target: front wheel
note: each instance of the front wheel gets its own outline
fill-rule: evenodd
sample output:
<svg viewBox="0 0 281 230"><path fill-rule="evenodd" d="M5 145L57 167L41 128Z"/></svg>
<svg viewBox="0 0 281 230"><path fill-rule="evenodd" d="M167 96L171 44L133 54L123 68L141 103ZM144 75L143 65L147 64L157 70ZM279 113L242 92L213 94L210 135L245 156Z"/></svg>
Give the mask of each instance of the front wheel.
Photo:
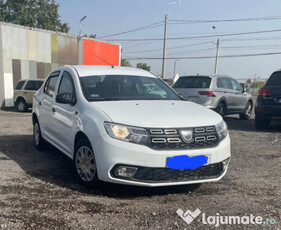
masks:
<svg viewBox="0 0 281 230"><path fill-rule="evenodd" d="M98 178L96 162L95 156L93 151L91 145L87 139L81 139L76 145L75 149L74 164L75 172L79 180L84 186L89 187L91 188L96 186L99 182Z"/></svg>
<svg viewBox="0 0 281 230"><path fill-rule="evenodd" d="M248 120L251 116L252 111L253 107L251 102L248 102L246 106L246 108L244 112L239 114L241 120Z"/></svg>

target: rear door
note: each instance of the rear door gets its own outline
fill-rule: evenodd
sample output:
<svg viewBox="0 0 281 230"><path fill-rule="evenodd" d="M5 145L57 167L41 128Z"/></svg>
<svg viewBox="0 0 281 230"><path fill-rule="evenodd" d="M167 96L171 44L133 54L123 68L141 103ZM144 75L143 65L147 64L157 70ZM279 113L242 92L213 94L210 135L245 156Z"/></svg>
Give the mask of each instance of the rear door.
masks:
<svg viewBox="0 0 281 230"><path fill-rule="evenodd" d="M243 93L243 89L239 83L234 79L231 78L232 87L234 94L233 98L234 104L233 106L235 111L239 112L243 112L245 110L248 100L247 102L247 98L246 94Z"/></svg>
<svg viewBox="0 0 281 230"><path fill-rule="evenodd" d="M43 81L29 80L25 86L23 94L25 95L25 97L27 104L32 104L33 96L41 86L43 83Z"/></svg>
<svg viewBox="0 0 281 230"><path fill-rule="evenodd" d="M217 87L218 87L220 91L222 96L226 99L227 107L227 112L233 112L235 109L235 93L233 89L231 79L227 77L219 77L217 80Z"/></svg>
<svg viewBox="0 0 281 230"><path fill-rule="evenodd" d="M54 127L53 114L54 113L53 108L55 101L56 89L57 91L58 85L58 80L61 72L60 71L56 71L52 73L51 73L44 86L43 92L43 96L42 97L40 102L39 100L40 115L40 119L39 121L42 132L44 138L52 142L57 144Z"/></svg>

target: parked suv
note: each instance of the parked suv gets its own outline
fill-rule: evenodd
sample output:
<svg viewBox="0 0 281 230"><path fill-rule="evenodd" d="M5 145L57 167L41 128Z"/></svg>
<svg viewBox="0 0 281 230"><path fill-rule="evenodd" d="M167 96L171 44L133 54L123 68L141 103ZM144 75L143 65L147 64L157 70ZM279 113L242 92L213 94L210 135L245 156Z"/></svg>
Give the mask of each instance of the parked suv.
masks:
<svg viewBox="0 0 281 230"><path fill-rule="evenodd" d="M184 76L179 78L175 83L173 87L178 93L188 100L202 105L214 110L222 116L230 114L239 114L241 119L249 119L251 115L253 107L253 100L250 94L246 93L239 83L235 79L228 76L216 75L209 75L207 76Z"/></svg>
<svg viewBox="0 0 281 230"><path fill-rule="evenodd" d="M44 141L49 142L73 160L75 172L82 183L87 186L95 186L99 180L115 183L143 186L160 186L201 183L218 181L225 175L230 157L230 140L226 124L220 115L202 106L184 100L160 79L145 70L123 67L93 66L67 66L58 68L51 73L41 89L34 96L33 110L34 144L37 149L44 147Z"/></svg>
<svg viewBox="0 0 281 230"><path fill-rule="evenodd" d="M263 129L267 127L270 123L271 119L277 117L281 117L281 71L275 71L270 77L264 86L258 92L258 97L257 102L255 108L255 124L256 128L261 129Z"/></svg>
<svg viewBox="0 0 281 230"><path fill-rule="evenodd" d="M32 107L33 96L36 92L42 85L44 81L42 80L22 80L20 81L19 81L14 91L14 98L13 96L14 103L18 110L18 111L23 112L27 110L28 108Z"/></svg>

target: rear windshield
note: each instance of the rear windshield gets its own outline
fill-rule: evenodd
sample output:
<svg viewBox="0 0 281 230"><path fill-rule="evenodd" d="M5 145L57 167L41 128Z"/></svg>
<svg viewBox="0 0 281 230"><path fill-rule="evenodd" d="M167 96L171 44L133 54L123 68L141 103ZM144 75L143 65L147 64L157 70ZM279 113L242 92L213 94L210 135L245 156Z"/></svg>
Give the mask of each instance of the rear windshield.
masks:
<svg viewBox="0 0 281 230"><path fill-rule="evenodd" d="M26 81L19 81L15 89L18 90L20 90L25 82Z"/></svg>
<svg viewBox="0 0 281 230"><path fill-rule="evenodd" d="M269 86L276 86L276 85L280 86L281 84L281 72L274 72L270 77L267 82L266 85Z"/></svg>
<svg viewBox="0 0 281 230"><path fill-rule="evenodd" d="M211 79L210 77L192 76L194 77L180 77L177 81L173 86L173 88L208 88L210 87Z"/></svg>

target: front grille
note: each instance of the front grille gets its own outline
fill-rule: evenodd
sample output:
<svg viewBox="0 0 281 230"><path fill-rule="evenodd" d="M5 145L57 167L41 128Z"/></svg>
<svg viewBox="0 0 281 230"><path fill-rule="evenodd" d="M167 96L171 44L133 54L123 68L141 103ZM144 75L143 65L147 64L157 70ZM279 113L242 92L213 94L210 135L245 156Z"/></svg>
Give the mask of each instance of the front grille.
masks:
<svg viewBox="0 0 281 230"><path fill-rule="evenodd" d="M178 170L166 168L156 168L142 167L138 167L138 170L134 177L129 180L132 180L139 181L143 182L152 183L177 182L192 181L197 180L210 179L217 178L222 175L223 171L223 167L222 163L218 163L214 164L206 165L196 169L192 169ZM113 172L112 174L113 170L118 166L115 166L110 174L114 177Z"/></svg>
<svg viewBox="0 0 281 230"><path fill-rule="evenodd" d="M219 139L216 130L214 126L210 126L206 127L198 127L192 128L193 139L189 144L184 140L179 131L186 129L166 129L154 128L148 129L149 136L147 146L153 149L158 150L163 150L167 149L172 150L189 149L208 148L217 146L219 143Z"/></svg>

